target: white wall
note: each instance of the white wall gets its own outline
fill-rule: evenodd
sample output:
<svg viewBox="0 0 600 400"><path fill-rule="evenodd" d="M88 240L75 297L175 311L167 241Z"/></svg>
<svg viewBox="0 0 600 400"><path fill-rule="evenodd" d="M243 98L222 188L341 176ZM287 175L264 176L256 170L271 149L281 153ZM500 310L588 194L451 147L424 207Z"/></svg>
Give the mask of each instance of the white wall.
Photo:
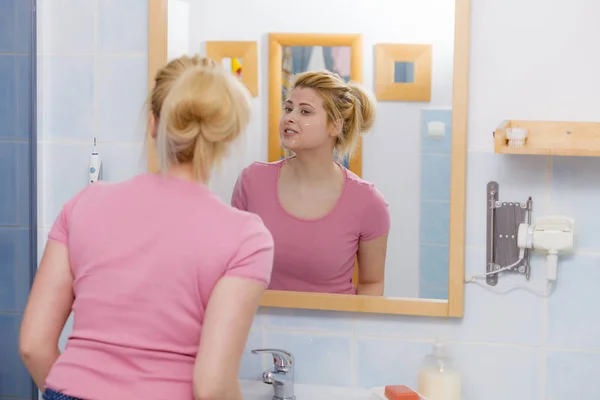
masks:
<svg viewBox="0 0 600 400"><path fill-rule="evenodd" d="M257 318L248 341L248 349L263 346L282 347L296 353L297 381L362 387L400 383L415 385L418 364L438 334L448 339L462 373L465 390L463 400L551 400L600 398L596 375L600 367L600 321L597 317L597 294L600 290L600 214L597 210L600 201L599 158L503 156L492 154L492 130L504 118L599 120L600 56L598 49L600 3L584 0L557 3L538 0L474 0L472 9L467 196L466 268L469 273L482 273L485 263L485 185L490 179L500 182L501 199L524 199L531 194L535 202L534 216L560 212L577 218L576 255L560 259L558 287L551 299L541 299L521 291L500 297L475 286L467 286L465 296L465 316L462 320L273 309L263 309ZM75 81L61 78L66 75L86 76L81 81L100 82L104 74L71 62L62 64L66 70L48 69L45 62L43 89L51 84L65 90L46 90L41 103L49 120L72 121L53 134L46 119L39 140L51 157L44 159L40 198L48 214L41 223L43 238L60 202L72 195L86 168L91 136L89 129L80 129L81 108L69 106L77 99L93 109L101 100L129 110L140 106L140 99L129 99L128 94L145 95L146 64L141 61L112 79L108 94L100 95L98 86L93 92L98 101L67 89ZM90 44L109 34L95 18L101 14L90 3L77 0L41 0L39 6L62 4L68 12L68 20L40 9L52 23L42 38L56 43L43 56L80 60L90 56L97 60L106 56ZM136 36L146 34L146 1L98 0L99 7L111 7L114 30L123 43L133 43ZM107 162L123 176L138 173L138 146L124 142L133 131L121 133L124 141L111 143L115 157ZM267 361L248 354L242 366L241 376L258 378ZM145 53L145 45L111 50L116 64ZM119 24L119 11L135 7L128 24ZM305 18L303 23L313 31L327 30L327 24L317 25L314 19ZM247 144L266 157L266 143ZM284 11L281 24L302 18ZM125 77L141 86L135 90L120 81ZM543 264L536 258L533 269L538 276ZM306 7L311 16L318 8ZM247 12L242 5L237 12Z"/></svg>
<svg viewBox="0 0 600 400"><path fill-rule="evenodd" d="M422 108L451 108L452 98L454 7L454 0L372 0L368 2L335 0L331 1L311 0L296 2L277 2L261 0L244 0L229 2L209 2L201 0L189 0L190 36L189 47L191 51L204 53L204 41L223 40L253 40L259 43L259 96L253 100L254 117L245 139L245 154L241 158L236 151L225 166L226 171L214 180L213 187L228 202L237 175L242 167L256 160L267 161L268 116L268 32L308 33L361 33L363 37L363 82L369 90L374 90L374 44L379 43L429 43L433 45L432 86L432 100L426 103L382 102L378 104L378 117L375 128L364 138L363 157L363 177L377 185L390 204L392 223L386 268L386 281L385 292L386 296L419 297L419 257L421 114Z"/></svg>

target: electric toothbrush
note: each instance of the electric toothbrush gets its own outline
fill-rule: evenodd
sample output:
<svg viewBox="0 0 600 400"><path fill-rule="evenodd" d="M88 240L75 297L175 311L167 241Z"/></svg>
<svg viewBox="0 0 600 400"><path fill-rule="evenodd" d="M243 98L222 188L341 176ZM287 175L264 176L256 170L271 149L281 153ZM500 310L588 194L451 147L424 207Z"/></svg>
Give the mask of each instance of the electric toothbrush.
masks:
<svg viewBox="0 0 600 400"><path fill-rule="evenodd" d="M97 151L96 146L97 142L94 136L94 145L92 154L90 159L89 176L89 182L94 183L102 179L102 163L98 152Z"/></svg>

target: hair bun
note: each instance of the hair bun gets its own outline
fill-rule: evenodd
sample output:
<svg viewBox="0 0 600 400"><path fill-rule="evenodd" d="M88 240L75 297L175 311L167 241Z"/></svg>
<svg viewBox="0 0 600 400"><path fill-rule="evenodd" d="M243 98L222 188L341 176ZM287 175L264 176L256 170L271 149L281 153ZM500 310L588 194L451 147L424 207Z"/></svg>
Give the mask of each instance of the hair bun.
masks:
<svg viewBox="0 0 600 400"><path fill-rule="evenodd" d="M374 96L361 85L351 81L348 85L352 94L356 100L355 107L360 107L361 123L359 131L363 133L370 131L374 124L376 116L376 100Z"/></svg>

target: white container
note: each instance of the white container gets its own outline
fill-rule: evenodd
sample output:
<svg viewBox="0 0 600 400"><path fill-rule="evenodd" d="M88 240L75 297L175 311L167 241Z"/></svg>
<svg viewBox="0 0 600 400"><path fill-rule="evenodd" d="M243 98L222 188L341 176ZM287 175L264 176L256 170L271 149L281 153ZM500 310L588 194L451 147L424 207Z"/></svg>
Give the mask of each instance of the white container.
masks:
<svg viewBox="0 0 600 400"><path fill-rule="evenodd" d="M418 386L417 391L428 400L461 400L462 396L461 381L461 377L459 371L455 369L452 360L447 354L445 345L440 342L436 342L433 349L433 353L426 357L423 364L418 373Z"/></svg>

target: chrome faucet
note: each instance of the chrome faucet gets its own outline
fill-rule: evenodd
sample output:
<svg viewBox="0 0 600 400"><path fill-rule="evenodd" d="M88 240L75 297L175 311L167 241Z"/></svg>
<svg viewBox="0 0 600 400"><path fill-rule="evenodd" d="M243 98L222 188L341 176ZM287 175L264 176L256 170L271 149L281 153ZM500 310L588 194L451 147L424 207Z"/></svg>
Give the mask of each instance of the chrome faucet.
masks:
<svg viewBox="0 0 600 400"><path fill-rule="evenodd" d="M294 389L294 376L295 360L293 354L287 351L278 349L257 349L252 350L252 354L272 354L274 364L273 369L263 372L262 377L264 383L273 385L274 393L273 400L295 400Z"/></svg>

